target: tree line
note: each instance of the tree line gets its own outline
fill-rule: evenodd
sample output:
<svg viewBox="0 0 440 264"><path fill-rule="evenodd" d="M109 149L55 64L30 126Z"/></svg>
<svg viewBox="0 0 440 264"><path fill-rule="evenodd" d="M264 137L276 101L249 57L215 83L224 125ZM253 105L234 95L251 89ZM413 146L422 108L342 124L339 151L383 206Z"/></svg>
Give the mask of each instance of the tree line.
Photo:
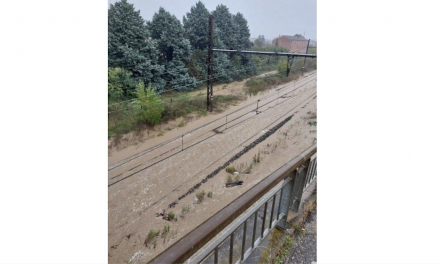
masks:
<svg viewBox="0 0 440 264"><path fill-rule="evenodd" d="M183 17L182 22L162 7L155 13L150 21L145 21L141 16L139 10L135 10L134 5L123 0L110 5L108 12L108 89L109 99L116 101L126 98L134 97L139 94L139 82L144 87L149 87L158 94L168 90L191 90L206 81L208 37L208 22L210 14L214 15L214 47L222 49L250 49L252 45L247 21L242 13L232 14L225 5L220 4L211 13L200 0ZM249 55L235 55L220 53L214 53L214 59L215 77L218 82L229 82L241 78L242 76L255 74L257 70L257 62Z"/></svg>

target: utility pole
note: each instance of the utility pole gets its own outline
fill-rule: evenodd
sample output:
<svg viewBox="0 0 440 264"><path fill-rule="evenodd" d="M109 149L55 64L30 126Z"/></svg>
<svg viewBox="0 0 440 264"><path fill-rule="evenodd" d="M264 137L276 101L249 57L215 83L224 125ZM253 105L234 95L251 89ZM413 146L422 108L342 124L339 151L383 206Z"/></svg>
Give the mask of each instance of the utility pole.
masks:
<svg viewBox="0 0 440 264"><path fill-rule="evenodd" d="M208 51L208 70L207 74L208 78L207 83L207 111L212 112L212 107L213 87L213 36L214 16L210 14L209 19L209 25L208 32L209 36Z"/></svg>
<svg viewBox="0 0 440 264"><path fill-rule="evenodd" d="M303 76L305 68L306 57L304 57L304 61L302 69L302 76ZM309 39L307 44L306 53L307 55L309 46L310 40L311 39Z"/></svg>

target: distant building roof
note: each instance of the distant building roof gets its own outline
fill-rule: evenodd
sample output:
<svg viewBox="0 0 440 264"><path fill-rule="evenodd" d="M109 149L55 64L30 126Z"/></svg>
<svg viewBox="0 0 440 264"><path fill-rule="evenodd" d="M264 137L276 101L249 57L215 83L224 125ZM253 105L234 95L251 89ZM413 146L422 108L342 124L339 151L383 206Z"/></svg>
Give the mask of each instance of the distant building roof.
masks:
<svg viewBox="0 0 440 264"><path fill-rule="evenodd" d="M297 34L293 36L286 35L282 35L285 36L292 40L307 41L307 39L305 39L302 35L298 34Z"/></svg>

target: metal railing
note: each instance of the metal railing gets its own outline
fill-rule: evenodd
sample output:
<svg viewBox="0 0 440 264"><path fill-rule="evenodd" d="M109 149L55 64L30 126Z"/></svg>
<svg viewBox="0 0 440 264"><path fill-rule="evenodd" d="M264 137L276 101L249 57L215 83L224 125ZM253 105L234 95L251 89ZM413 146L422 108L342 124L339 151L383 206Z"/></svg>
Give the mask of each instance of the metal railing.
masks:
<svg viewBox="0 0 440 264"><path fill-rule="evenodd" d="M243 263L260 244L273 228L277 227L284 228L289 208L292 209L293 197L301 199L302 192L316 177L316 156L317 148L315 144L270 175L192 231L154 259L150 263Z"/></svg>

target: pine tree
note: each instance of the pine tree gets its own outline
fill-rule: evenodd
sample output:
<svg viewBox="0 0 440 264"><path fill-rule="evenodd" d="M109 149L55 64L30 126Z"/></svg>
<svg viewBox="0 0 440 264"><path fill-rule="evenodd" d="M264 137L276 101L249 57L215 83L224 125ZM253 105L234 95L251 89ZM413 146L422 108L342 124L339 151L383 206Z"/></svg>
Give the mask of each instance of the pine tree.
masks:
<svg viewBox="0 0 440 264"><path fill-rule="evenodd" d="M188 64L190 74L200 80L207 78L207 68L206 64L207 60L207 51L209 39L208 34L208 29L209 17L210 13L203 3L200 1L198 1L195 6L192 6L190 12L187 12L183 19L184 36L189 40L193 51L190 60Z"/></svg>
<svg viewBox="0 0 440 264"><path fill-rule="evenodd" d="M163 67L158 64L157 58L158 54L155 41L150 39L149 33L144 21L140 15L140 11L135 11L133 4L129 4L127 0L123 0L110 5L108 12L108 67L120 67L131 72L134 77L141 77L144 82L153 82L155 87L160 89L164 82L160 77L163 71Z"/></svg>
<svg viewBox="0 0 440 264"><path fill-rule="evenodd" d="M232 16L236 26L236 49L243 50L247 50L251 48L252 44L250 40L250 33L247 21L242 14L238 12L237 14Z"/></svg>
<svg viewBox="0 0 440 264"><path fill-rule="evenodd" d="M195 78L189 76L186 66L190 58L191 52L191 48L189 40L184 38L184 30L179 20L161 7L158 12L154 14L153 19L147 23L152 39L156 40L159 53L158 60L160 65L161 65L166 69L161 77L167 82L167 86L177 90L189 90L194 88L197 84Z"/></svg>
<svg viewBox="0 0 440 264"><path fill-rule="evenodd" d="M208 46L208 29L209 17L210 13L203 3L200 1L198 1L195 6L192 6L190 12L187 12L183 19L183 25L185 32L185 37L189 40L191 45L193 49L202 50L207 50Z"/></svg>
<svg viewBox="0 0 440 264"><path fill-rule="evenodd" d="M237 14L232 16L236 29L236 45L237 49L242 50L250 50L252 46L252 42L250 40L250 32L247 21L241 13L237 13ZM257 66L253 60L251 55L240 54L239 66L236 68L244 70L238 74L255 74L257 70Z"/></svg>
<svg viewBox="0 0 440 264"><path fill-rule="evenodd" d="M215 18L214 23L214 27L218 29L216 32L216 36L223 42L224 48L229 49L236 49L236 26L233 19L231 14L226 6L220 3L212 13Z"/></svg>

